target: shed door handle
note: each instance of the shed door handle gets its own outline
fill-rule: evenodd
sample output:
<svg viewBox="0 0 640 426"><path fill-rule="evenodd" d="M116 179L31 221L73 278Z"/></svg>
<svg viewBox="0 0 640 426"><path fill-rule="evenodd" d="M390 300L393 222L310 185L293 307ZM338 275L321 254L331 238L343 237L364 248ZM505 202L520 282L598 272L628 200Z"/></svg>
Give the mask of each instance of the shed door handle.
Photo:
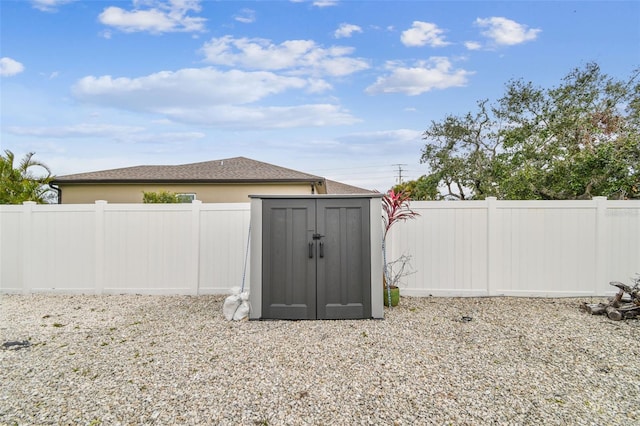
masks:
<svg viewBox="0 0 640 426"><path fill-rule="evenodd" d="M319 244L319 257L322 258L324 257L324 244L325 243L321 242Z"/></svg>
<svg viewBox="0 0 640 426"><path fill-rule="evenodd" d="M308 247L308 254L309 258L313 258L313 242L309 242Z"/></svg>

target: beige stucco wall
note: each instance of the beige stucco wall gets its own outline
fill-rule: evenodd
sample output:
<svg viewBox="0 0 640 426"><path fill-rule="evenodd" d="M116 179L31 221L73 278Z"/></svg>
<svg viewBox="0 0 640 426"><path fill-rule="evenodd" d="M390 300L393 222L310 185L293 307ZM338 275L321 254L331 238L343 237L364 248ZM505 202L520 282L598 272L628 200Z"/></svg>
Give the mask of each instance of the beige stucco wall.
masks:
<svg viewBox="0 0 640 426"><path fill-rule="evenodd" d="M110 203L143 203L143 192L155 192L164 190L176 193L195 193L197 199L205 203L225 203L250 202L248 195L285 195L312 194L312 189L310 183L285 183L281 184L194 184L181 185L161 184L59 184L62 191L62 204L82 204L93 203L97 200L105 200ZM325 193L324 187L315 188L316 193Z"/></svg>

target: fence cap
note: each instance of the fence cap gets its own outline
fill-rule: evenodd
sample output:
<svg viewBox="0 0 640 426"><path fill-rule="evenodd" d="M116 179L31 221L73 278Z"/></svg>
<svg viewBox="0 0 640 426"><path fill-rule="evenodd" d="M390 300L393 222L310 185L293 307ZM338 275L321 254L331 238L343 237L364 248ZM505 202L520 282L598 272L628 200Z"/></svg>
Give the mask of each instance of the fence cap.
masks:
<svg viewBox="0 0 640 426"><path fill-rule="evenodd" d="M373 198L382 198L384 194L380 193L373 193L369 194L316 194L302 195L304 194L292 195L283 194L279 195L250 195L247 197L254 199L322 199L343 199L366 198L370 199Z"/></svg>

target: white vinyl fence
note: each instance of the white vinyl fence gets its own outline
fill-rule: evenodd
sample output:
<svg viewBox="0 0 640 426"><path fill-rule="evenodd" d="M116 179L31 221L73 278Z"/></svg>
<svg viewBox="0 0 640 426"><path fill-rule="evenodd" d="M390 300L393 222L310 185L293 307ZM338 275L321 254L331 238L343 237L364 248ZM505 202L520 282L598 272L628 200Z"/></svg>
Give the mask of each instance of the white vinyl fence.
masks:
<svg viewBox="0 0 640 426"><path fill-rule="evenodd" d="M46 205L0 206L0 292L122 293L163 294L193 294L226 293L232 287L241 286L249 227L249 204L203 204L198 201L188 204L109 204L100 201L90 205Z"/></svg>
<svg viewBox="0 0 640 426"><path fill-rule="evenodd" d="M417 219L397 224L388 237L388 258L392 260L403 254L411 255L412 274L404 278L401 290L403 295L466 296L502 295L529 296L600 296L615 293L608 281L620 281L630 284L630 278L640 271L640 201L613 201L598 198L590 201L517 201L413 202L411 207L421 214ZM73 293L210 294L223 293L242 284L249 228L250 203L226 204L203 204L197 201L191 204L108 204L103 202L87 205L36 205L0 206L0 293L60 292ZM247 266L246 286L251 282Z"/></svg>
<svg viewBox="0 0 640 426"><path fill-rule="evenodd" d="M404 278L405 284L401 289L402 294L420 296L472 296L497 295L557 297L595 295L600 296L616 293L617 289L609 285L610 280L632 284L630 279L640 272L640 201L610 201L596 196L594 200L576 201L498 201L491 198L485 201L445 202L412 202L411 207L421 215L417 218L398 225L392 229L389 259L395 259L404 254L412 256L411 265L416 272Z"/></svg>

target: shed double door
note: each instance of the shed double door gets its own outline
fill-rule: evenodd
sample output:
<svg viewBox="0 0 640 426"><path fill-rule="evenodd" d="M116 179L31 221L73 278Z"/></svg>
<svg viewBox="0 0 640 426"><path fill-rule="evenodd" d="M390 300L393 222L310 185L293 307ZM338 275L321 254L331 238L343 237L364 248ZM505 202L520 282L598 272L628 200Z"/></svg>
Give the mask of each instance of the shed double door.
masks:
<svg viewBox="0 0 640 426"><path fill-rule="evenodd" d="M273 319L355 319L371 317L370 261L370 220L368 199L305 199L292 198L288 199L263 199L263 232L262 317Z"/></svg>

